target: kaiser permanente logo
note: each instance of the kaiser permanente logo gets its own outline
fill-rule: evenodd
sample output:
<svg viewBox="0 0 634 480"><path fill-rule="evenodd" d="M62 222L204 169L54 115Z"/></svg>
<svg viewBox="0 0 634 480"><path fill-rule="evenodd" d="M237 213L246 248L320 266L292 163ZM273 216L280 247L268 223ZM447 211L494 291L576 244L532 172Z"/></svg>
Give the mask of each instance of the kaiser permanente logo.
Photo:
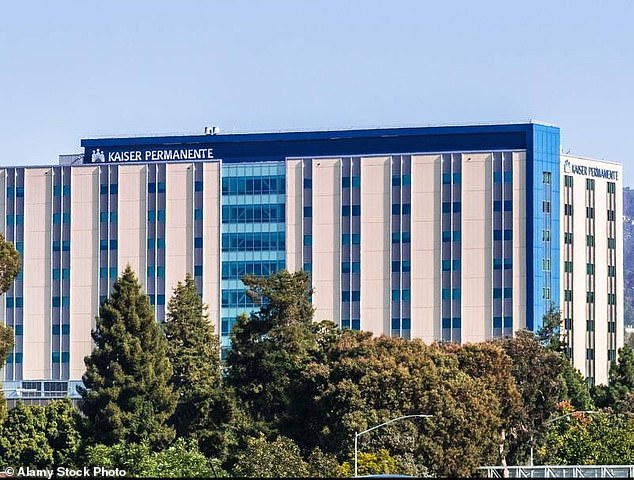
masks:
<svg viewBox="0 0 634 480"><path fill-rule="evenodd" d="M188 148L162 149L119 151L105 153L99 148L92 150L91 163L107 163L130 162L153 161L186 160L205 160L214 158L212 148Z"/></svg>
<svg viewBox="0 0 634 480"><path fill-rule="evenodd" d="M618 171L614 170L605 169L596 167L591 167L582 165L578 165L572 164L568 159L564 163L564 172L569 173L600 178L605 178L611 180L618 180Z"/></svg>

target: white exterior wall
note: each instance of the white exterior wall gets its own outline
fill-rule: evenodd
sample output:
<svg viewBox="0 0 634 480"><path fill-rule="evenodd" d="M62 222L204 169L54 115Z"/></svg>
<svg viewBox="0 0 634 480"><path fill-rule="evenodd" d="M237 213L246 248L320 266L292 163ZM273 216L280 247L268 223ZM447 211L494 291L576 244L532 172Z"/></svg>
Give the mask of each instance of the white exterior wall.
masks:
<svg viewBox="0 0 634 480"><path fill-rule="evenodd" d="M560 297L563 305L565 289L572 289L573 294L572 311L569 316L572 320L572 330L565 333L572 338L572 354L573 364L586 376L594 378L595 384L607 384L609 368L608 351L610 347L607 316L608 308L608 203L608 182L615 182L616 276L616 341L614 346L616 351L623 346L624 325L623 308L623 204L622 165L567 155L562 155L560 176L562 227L560 234L562 279ZM587 229L586 206L586 179L594 179L594 283L591 284L585 268L588 262L586 241ZM573 206L572 225L572 257L566 257L564 206L565 198L565 175L571 176L573 181L571 206ZM572 165L583 167L617 171L617 180L593 176L587 169L585 173L572 170ZM587 331L587 318L586 291L594 291L594 333ZM565 261L573 261L572 285L566 285L565 276ZM587 358L588 349L594 349L594 366ZM567 313L562 307L562 317L566 319ZM570 164L568 169L566 162Z"/></svg>

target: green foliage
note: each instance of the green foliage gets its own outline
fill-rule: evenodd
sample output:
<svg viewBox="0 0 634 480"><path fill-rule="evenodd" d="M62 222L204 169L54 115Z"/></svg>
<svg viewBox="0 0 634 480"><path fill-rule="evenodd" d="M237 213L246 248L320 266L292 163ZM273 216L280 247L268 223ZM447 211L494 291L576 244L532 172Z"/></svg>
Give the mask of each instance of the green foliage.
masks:
<svg viewBox="0 0 634 480"><path fill-rule="evenodd" d="M566 354L566 338L562 335L561 330L562 323L561 312L552 302L549 309L544 315L542 325L536 334L542 346L554 352L560 353L564 355Z"/></svg>
<svg viewBox="0 0 634 480"><path fill-rule="evenodd" d="M541 345L539 339L531 332L524 330L517 332L515 337L498 341L513 362L512 372L522 399L522 418L517 426L514 438L509 443L509 464L525 464L528 458L531 434L540 433L543 424L556 409L557 405L564 397L566 390L566 384L561 374L567 361L559 354Z"/></svg>
<svg viewBox="0 0 634 480"><path fill-rule="evenodd" d="M230 420L231 412L230 403L221 378L220 353L219 340L206 313L206 308L197 292L194 280L188 273L184 282L178 283L168 304L164 330L167 341L167 351L173 367L173 372L170 383L178 398L176 409L170 423L174 425L177 436L196 439L201 450L212 457L224 456L224 424Z"/></svg>
<svg viewBox="0 0 634 480"><path fill-rule="evenodd" d="M78 415L69 399L51 401L45 406L31 405L27 406L20 402L16 407L9 411L8 416L2 427L0 438L0 457L6 465L28 465L43 468L55 465L71 466L75 464L81 439L78 429Z"/></svg>
<svg viewBox="0 0 634 480"><path fill-rule="evenodd" d="M320 431L321 448L332 453L353 451L354 433L404 415L415 414L432 414L431 418L404 419L363 435L359 439L359 450L377 451L383 448L395 457L413 456L419 463L416 468L422 472L427 465L432 473L442 476L469 476L478 466L497 461L498 439L502 421L499 416L501 402L482 382L461 371L455 355L443 351L440 347L428 346L419 340L408 341L400 338L374 338L367 332L343 331L330 353L329 380L317 404L322 424Z"/></svg>
<svg viewBox="0 0 634 480"><path fill-rule="evenodd" d="M46 434L48 442L53 452L53 464L57 466L61 465L66 466L71 466L75 464L81 443L81 436L79 430L80 418L69 398L51 401L44 408L47 423L46 430Z"/></svg>
<svg viewBox="0 0 634 480"><path fill-rule="evenodd" d="M246 448L237 457L237 462L232 474L237 477L266 478L308 477L309 467L301 456L299 448L291 439L279 436L275 441L269 441L261 434L256 438L252 437L248 438Z"/></svg>
<svg viewBox="0 0 634 480"><path fill-rule="evenodd" d="M394 474L403 473L398 470L398 463L396 459L392 457L386 449L380 449L376 452L358 452L357 457L357 475ZM341 477L350 477L354 476L354 457L353 459L343 463L340 469L340 473Z"/></svg>
<svg viewBox="0 0 634 480"><path fill-rule="evenodd" d="M174 436L174 429L166 424L175 409L176 397L168 383L172 373L172 367L167 355L167 342L155 320L148 298L143 292L134 272L128 266L121 276L115 281L111 296L100 306L100 314L96 321L96 328L92 333L94 349L91 355L85 358L86 372L82 378L85 387L77 388L82 397L80 407L85 416L85 437L89 442L110 445L123 441L134 443L147 442L154 448L159 448L167 444Z"/></svg>
<svg viewBox="0 0 634 480"><path fill-rule="evenodd" d="M7 357L12 350L14 345L14 337L13 328L0 324L0 369L3 367ZM4 395L0 388L0 425L7 418L7 407Z"/></svg>
<svg viewBox="0 0 634 480"><path fill-rule="evenodd" d="M126 476L135 477L164 478L215 478L226 477L227 473L221 468L217 460L209 460L199 451L194 443L188 442L183 439L178 439L170 447L154 453L147 443L137 444L130 444L120 443L112 446L96 445L87 448L84 462L87 467L103 467L109 469L119 468L126 471Z"/></svg>
<svg viewBox="0 0 634 480"><path fill-rule="evenodd" d="M5 293L12 285L21 268L20 256L15 247L11 242L5 240L4 236L0 233L0 294Z"/></svg>
<svg viewBox="0 0 634 480"><path fill-rule="evenodd" d="M320 448L316 447L311 453L307 459L308 468L309 472L308 476L312 478L335 478L340 476L340 466L335 455L322 452Z"/></svg>
<svg viewBox="0 0 634 480"><path fill-rule="evenodd" d="M604 396L597 395L597 404L600 406L609 406L625 412L634 412L630 407L631 403L628 397L634 393L634 348L628 345L624 345L619 351L618 357L618 361L611 364L609 375L609 383Z"/></svg>
<svg viewBox="0 0 634 480"><path fill-rule="evenodd" d="M253 432L262 431L268 436L281 434L293 438L302 448L313 449L317 432L311 430L311 418L316 414L313 405L314 390L319 387L313 373L323 368L326 361L325 350L334 340L337 334L334 325L329 322L312 323L313 308L310 302L311 290L306 272L289 273L282 270L267 278L245 276L243 280L251 297L264 303L263 307L249 318L242 314L232 329L232 347L227 358L228 372L227 381L234 389L239 403L252 420Z"/></svg>
<svg viewBox="0 0 634 480"><path fill-rule="evenodd" d="M567 399L576 410L591 410L595 408L588 384L579 370L574 367L570 361L564 361L563 368L561 375L565 383L565 392L562 398Z"/></svg>
<svg viewBox="0 0 634 480"><path fill-rule="evenodd" d="M607 465L630 464L634 462L634 419L630 416L615 415L609 411L600 413L590 414L568 412L568 415L555 418L548 431L545 442L537 451L537 460L544 464L581 465Z"/></svg>
<svg viewBox="0 0 634 480"><path fill-rule="evenodd" d="M52 465L54 459L53 450L46 436L47 424L45 409L39 406L27 406L19 402L17 406L10 410L2 428L2 433L0 437L0 458L5 465L27 465L39 468L45 468Z"/></svg>

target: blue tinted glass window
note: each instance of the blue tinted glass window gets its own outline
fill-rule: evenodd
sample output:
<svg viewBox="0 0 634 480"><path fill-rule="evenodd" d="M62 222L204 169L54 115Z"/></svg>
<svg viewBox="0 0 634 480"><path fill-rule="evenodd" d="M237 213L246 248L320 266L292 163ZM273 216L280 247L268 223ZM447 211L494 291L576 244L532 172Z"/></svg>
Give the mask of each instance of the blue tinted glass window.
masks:
<svg viewBox="0 0 634 480"><path fill-rule="evenodd" d="M411 292L409 289L406 289L402 290L402 300L405 301L410 301L411 299Z"/></svg>
<svg viewBox="0 0 634 480"><path fill-rule="evenodd" d="M501 211L502 211L502 201L494 201L493 203L494 211L498 212Z"/></svg>
<svg viewBox="0 0 634 480"><path fill-rule="evenodd" d="M14 334L17 335L23 335L23 325L15 325L14 328Z"/></svg>
<svg viewBox="0 0 634 480"><path fill-rule="evenodd" d="M501 269L503 264L503 260L500 258L495 258L494 257L493 262L494 269Z"/></svg>
<svg viewBox="0 0 634 480"><path fill-rule="evenodd" d="M110 242L110 249L113 250L114 250L118 249L118 241L115 239L111 239Z"/></svg>
<svg viewBox="0 0 634 480"><path fill-rule="evenodd" d="M405 186L410 186L411 184L411 175L407 174L403 174L405 175L402 175L402 185Z"/></svg>
<svg viewBox="0 0 634 480"><path fill-rule="evenodd" d="M411 204L407 203L406 203L402 205L402 213L403 215L407 215L411 214Z"/></svg>
<svg viewBox="0 0 634 480"><path fill-rule="evenodd" d="M312 235L304 235L304 243L303 241L304 246L311 246L312 244Z"/></svg>
<svg viewBox="0 0 634 480"><path fill-rule="evenodd" d="M504 288L504 298L512 298L512 289L511 287L508 287Z"/></svg>
<svg viewBox="0 0 634 480"><path fill-rule="evenodd" d="M106 223L108 220L108 212L101 212L100 215L100 222L102 223Z"/></svg>
<svg viewBox="0 0 634 480"><path fill-rule="evenodd" d="M401 328L400 327L401 323L400 318L392 318L391 323L391 327L393 330L397 330Z"/></svg>
<svg viewBox="0 0 634 480"><path fill-rule="evenodd" d="M461 328L461 318L459 317L454 317L452 320L452 327L455 328Z"/></svg>
<svg viewBox="0 0 634 480"><path fill-rule="evenodd" d="M494 183L501 183L502 181L502 172L497 171L493 173L493 177Z"/></svg>
<svg viewBox="0 0 634 480"><path fill-rule="evenodd" d="M508 269L512 268L512 258L504 258L504 269Z"/></svg>
<svg viewBox="0 0 634 480"><path fill-rule="evenodd" d="M16 189L16 197L19 198L24 197L24 187L20 186L17 186Z"/></svg>
<svg viewBox="0 0 634 480"><path fill-rule="evenodd" d="M110 213L110 218L111 222L116 223L118 222L118 213L115 211Z"/></svg>
<svg viewBox="0 0 634 480"><path fill-rule="evenodd" d="M54 268L52 274L52 278L55 280L60 278L60 269L58 268Z"/></svg>
<svg viewBox="0 0 634 480"><path fill-rule="evenodd" d="M343 262L341 266L341 269L342 273L350 273L351 269L350 263L348 262Z"/></svg>
<svg viewBox="0 0 634 480"><path fill-rule="evenodd" d="M400 204L392 204L392 215L399 215L400 213Z"/></svg>
<svg viewBox="0 0 634 480"><path fill-rule="evenodd" d="M99 273L100 278L107 278L108 269L105 267L101 267Z"/></svg>
<svg viewBox="0 0 634 480"><path fill-rule="evenodd" d="M203 210L201 209L195 209L194 212L194 220L202 220L203 218Z"/></svg>
<svg viewBox="0 0 634 480"><path fill-rule="evenodd" d="M453 270L456 271L460 271L461 269L461 260L459 259L455 259L457 260L453 260Z"/></svg>
<svg viewBox="0 0 634 480"><path fill-rule="evenodd" d="M69 363L70 357L69 352L62 352L61 355L61 359L62 363Z"/></svg>
<svg viewBox="0 0 634 480"><path fill-rule="evenodd" d="M461 203L459 202L454 202L453 205L453 212L456 213L460 213L461 211Z"/></svg>
<svg viewBox="0 0 634 480"><path fill-rule="evenodd" d="M304 188L312 188L312 179L310 178L304 178L303 182Z"/></svg>
<svg viewBox="0 0 634 480"><path fill-rule="evenodd" d="M504 316L504 327L507 328L511 328L513 325L512 316Z"/></svg>
<svg viewBox="0 0 634 480"><path fill-rule="evenodd" d="M115 267L110 267L109 272L111 280L112 278L117 278L117 268Z"/></svg>
<svg viewBox="0 0 634 480"><path fill-rule="evenodd" d="M165 221L165 210L158 210L157 213L157 221Z"/></svg>
<svg viewBox="0 0 634 480"><path fill-rule="evenodd" d="M156 269L157 277L164 277L165 275L165 267L163 266L157 266Z"/></svg>
<svg viewBox="0 0 634 480"><path fill-rule="evenodd" d="M203 272L203 266L201 265L195 265L194 268L194 276L202 276Z"/></svg>
<svg viewBox="0 0 634 480"><path fill-rule="evenodd" d="M156 243L157 248L160 249L164 249L165 247L165 238L157 238Z"/></svg>
<svg viewBox="0 0 634 480"><path fill-rule="evenodd" d="M203 182L201 181L195 181L194 187L194 191L196 192L200 192L203 191Z"/></svg>
<svg viewBox="0 0 634 480"><path fill-rule="evenodd" d="M442 328L448 329L451 328L451 318L444 317L443 319L442 317Z"/></svg>
<svg viewBox="0 0 634 480"><path fill-rule="evenodd" d="M158 182L157 187L157 192L160 193L165 193L166 189L166 183L164 182Z"/></svg>
<svg viewBox="0 0 634 480"><path fill-rule="evenodd" d="M352 187L355 188L359 188L361 183L360 178L359 176L352 176L351 181Z"/></svg>
<svg viewBox="0 0 634 480"><path fill-rule="evenodd" d="M114 194L118 194L118 184L114 183L110 185L110 193L114 195Z"/></svg>
<svg viewBox="0 0 634 480"><path fill-rule="evenodd" d="M449 173L443 173L442 176L442 183L445 184L451 184L451 174Z"/></svg>
<svg viewBox="0 0 634 480"><path fill-rule="evenodd" d="M461 231L453 231L452 235L453 237L453 241L456 242L460 242L461 240Z"/></svg>
<svg viewBox="0 0 634 480"><path fill-rule="evenodd" d="M201 237L196 237L194 240L194 247L197 248L202 248L203 246L203 238Z"/></svg>
<svg viewBox="0 0 634 480"><path fill-rule="evenodd" d="M342 234L342 245L350 245L350 241L351 239L350 234Z"/></svg>
<svg viewBox="0 0 634 480"><path fill-rule="evenodd" d="M442 291L442 299L445 300L450 300L451 298L451 289L447 288L443 288Z"/></svg>
<svg viewBox="0 0 634 480"><path fill-rule="evenodd" d="M148 217L147 215L148 221L155 221L156 219L156 211L154 210L149 210L148 213Z"/></svg>
<svg viewBox="0 0 634 480"><path fill-rule="evenodd" d="M409 260L403 260L401 264L403 273L404 272L410 272L411 268L411 264Z"/></svg>
<svg viewBox="0 0 634 480"><path fill-rule="evenodd" d="M400 299L400 290L396 289L395 289L393 290L392 291L392 301L399 301Z"/></svg>
<svg viewBox="0 0 634 480"><path fill-rule="evenodd" d="M53 296L52 299L52 306L55 307L60 307L60 297L58 296Z"/></svg>
<svg viewBox="0 0 634 480"><path fill-rule="evenodd" d="M62 334L65 335L69 335L70 333L70 325L68 324L63 324L62 327Z"/></svg>
<svg viewBox="0 0 634 480"><path fill-rule="evenodd" d="M451 261L449 260L442 260L442 270L445 271L449 271L451 268Z"/></svg>
<svg viewBox="0 0 634 480"><path fill-rule="evenodd" d="M53 195L56 196L61 196L62 192L62 189L60 185L54 185L53 188Z"/></svg>
<svg viewBox="0 0 634 480"><path fill-rule="evenodd" d="M352 319L351 326L352 329L355 330L360 330L360 319Z"/></svg>
<svg viewBox="0 0 634 480"><path fill-rule="evenodd" d="M52 354L51 358L52 362L57 363L60 361L60 352L54 351Z"/></svg>
<svg viewBox="0 0 634 480"><path fill-rule="evenodd" d="M101 184L100 187L100 194L105 195L103 194L108 194L108 185L106 184Z"/></svg>
<svg viewBox="0 0 634 480"><path fill-rule="evenodd" d="M393 186L397 187L401 185L401 177L397 175L393 175L395 176L392 176L392 186Z"/></svg>
<svg viewBox="0 0 634 480"><path fill-rule="evenodd" d="M456 300L461 298L461 289L459 288L454 288L452 291L452 299Z"/></svg>
<svg viewBox="0 0 634 480"><path fill-rule="evenodd" d="M62 296L61 301L61 306L64 307L68 307L70 304L70 300L69 296Z"/></svg>
<svg viewBox="0 0 634 480"><path fill-rule="evenodd" d="M163 294L158 294L156 297L156 301L157 305L164 305L165 303L165 295Z"/></svg>
<svg viewBox="0 0 634 480"><path fill-rule="evenodd" d="M456 184L460 184L461 182L461 173L458 172L453 174L453 183Z"/></svg>
<svg viewBox="0 0 634 480"><path fill-rule="evenodd" d="M451 211L451 202L442 202L442 213L450 213Z"/></svg>
<svg viewBox="0 0 634 480"><path fill-rule="evenodd" d="M303 270L306 272L311 272L312 270L312 264L308 262L307 262L303 264Z"/></svg>
<svg viewBox="0 0 634 480"><path fill-rule="evenodd" d="M400 232L392 232L392 243L399 243L400 241Z"/></svg>
<svg viewBox="0 0 634 480"><path fill-rule="evenodd" d="M502 203L504 203L504 211L512 211L512 200L506 200Z"/></svg>
<svg viewBox="0 0 634 480"><path fill-rule="evenodd" d="M401 266L401 265L400 261L392 261L391 266L392 264L392 272L400 272Z"/></svg>
<svg viewBox="0 0 634 480"><path fill-rule="evenodd" d="M360 273L360 262L352 262L352 273Z"/></svg>
<svg viewBox="0 0 634 480"><path fill-rule="evenodd" d="M304 207L304 217L310 218L311 216L312 218L312 207Z"/></svg>
<svg viewBox="0 0 634 480"><path fill-rule="evenodd" d="M402 243L410 243L411 239L411 234L409 231L405 231L403 232L402 233Z"/></svg>
<svg viewBox="0 0 634 480"><path fill-rule="evenodd" d="M512 240L512 230L510 229L505 229L504 232L504 240Z"/></svg>
<svg viewBox="0 0 634 480"><path fill-rule="evenodd" d="M108 241L106 239L102 239L101 241L100 239L100 250L107 250L108 248Z"/></svg>
<svg viewBox="0 0 634 480"><path fill-rule="evenodd" d="M502 230L496 229L494 231L494 240L501 240L502 238Z"/></svg>
<svg viewBox="0 0 634 480"><path fill-rule="evenodd" d="M361 209L360 205L352 205L351 210L352 215L355 216L359 216L360 214L360 209Z"/></svg>
<svg viewBox="0 0 634 480"><path fill-rule="evenodd" d="M63 241L62 244L62 251L70 251L70 241Z"/></svg>
<svg viewBox="0 0 634 480"><path fill-rule="evenodd" d="M66 196L70 195L71 193L71 186L69 185L64 185L62 189L63 195Z"/></svg>
<svg viewBox="0 0 634 480"><path fill-rule="evenodd" d="M348 176L343 176L342 179L342 187L345 188L349 188L350 186L350 177Z"/></svg>
<svg viewBox="0 0 634 480"><path fill-rule="evenodd" d="M156 183L154 182L148 182L148 193L156 193Z"/></svg>
<svg viewBox="0 0 634 480"><path fill-rule="evenodd" d="M346 205L343 205L342 208L342 216L349 216L350 214L350 206Z"/></svg>
<svg viewBox="0 0 634 480"><path fill-rule="evenodd" d="M360 234L352 234L352 244L360 244Z"/></svg>
<svg viewBox="0 0 634 480"><path fill-rule="evenodd" d="M150 249L154 249L155 245L155 239L153 238L148 238L147 241L147 248Z"/></svg>
<svg viewBox="0 0 634 480"><path fill-rule="evenodd" d="M451 240L451 232L449 231L443 231L442 234L442 240L443 242L447 242Z"/></svg>
<svg viewBox="0 0 634 480"><path fill-rule="evenodd" d="M354 301L360 301L360 291L352 291L351 294L351 300Z"/></svg>
<svg viewBox="0 0 634 480"><path fill-rule="evenodd" d="M493 327L496 328L502 328L502 317L500 316L496 316L494 317L493 318Z"/></svg>
<svg viewBox="0 0 634 480"><path fill-rule="evenodd" d="M60 247L61 243L60 241L53 241L53 251L60 251Z"/></svg>
<svg viewBox="0 0 634 480"><path fill-rule="evenodd" d="M513 179L512 174L512 172L506 171L508 172L504 172L504 183L512 183Z"/></svg>
<svg viewBox="0 0 634 480"><path fill-rule="evenodd" d="M350 300L350 292L348 291L342 291L342 302L349 302Z"/></svg>

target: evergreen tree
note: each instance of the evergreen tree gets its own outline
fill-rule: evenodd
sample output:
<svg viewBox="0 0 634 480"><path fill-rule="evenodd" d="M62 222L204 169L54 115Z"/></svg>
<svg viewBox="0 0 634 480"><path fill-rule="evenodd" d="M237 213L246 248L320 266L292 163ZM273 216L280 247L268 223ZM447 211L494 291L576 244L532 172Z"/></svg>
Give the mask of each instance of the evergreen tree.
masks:
<svg viewBox="0 0 634 480"><path fill-rule="evenodd" d="M610 407L622 412L634 412L634 348L626 344L619 350L618 357L618 361L611 364L609 375L609 381L608 386L598 386L593 389L593 395L595 402L598 407Z"/></svg>
<svg viewBox="0 0 634 480"><path fill-rule="evenodd" d="M173 373L169 383L178 396L176 409L170 423L175 427L177 436L196 439L202 452L210 456L217 457L222 454L224 425L230 420L230 405L222 385L219 340L207 315L206 308L196 290L195 281L188 273L184 281L177 284L168 305L164 330L168 343L168 354L173 366Z"/></svg>
<svg viewBox="0 0 634 480"><path fill-rule="evenodd" d="M85 387L77 387L82 399L80 407L85 416L85 438L90 442L111 445L120 441L133 442L147 442L155 448L165 445L174 437L174 429L166 424L175 410L176 398L168 382L172 374L172 367L167 355L167 342L155 320L148 298L142 291L137 277L129 266L115 282L111 295L100 307L100 313L96 320L96 327L92 334L94 345L93 353L84 359L87 369L82 379Z"/></svg>

